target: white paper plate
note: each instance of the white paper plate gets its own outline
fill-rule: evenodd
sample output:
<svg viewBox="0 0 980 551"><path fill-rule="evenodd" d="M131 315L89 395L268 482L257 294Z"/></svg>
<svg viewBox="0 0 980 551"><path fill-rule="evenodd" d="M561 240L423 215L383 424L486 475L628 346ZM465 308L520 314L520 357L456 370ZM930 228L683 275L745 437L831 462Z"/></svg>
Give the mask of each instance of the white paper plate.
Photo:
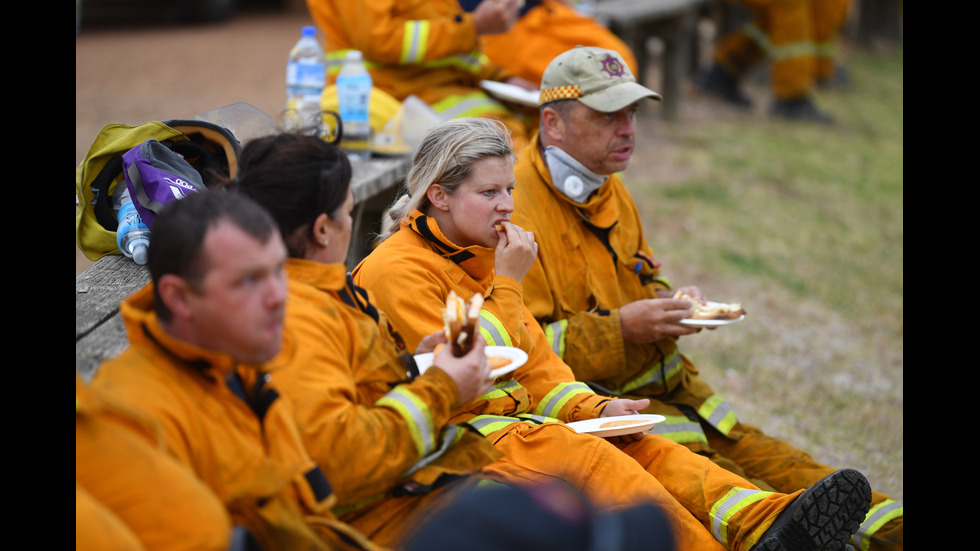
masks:
<svg viewBox="0 0 980 551"><path fill-rule="evenodd" d="M492 95L498 98L531 107L539 107L540 91L535 91L527 90L518 86L498 81L482 80L480 83L481 87Z"/></svg>
<svg viewBox="0 0 980 551"><path fill-rule="evenodd" d="M640 414L638 415L629 415L604 417L569 423L566 425L580 433L588 433L603 437L620 436L645 431L651 428L657 423L667 420L663 415L649 414ZM619 424L629 420L632 424ZM614 426L602 426L612 424Z"/></svg>
<svg viewBox="0 0 980 551"><path fill-rule="evenodd" d="M528 358L527 354L519 348L514 347L496 346L487 346L484 354L488 357L505 357L511 359L510 363L499 368L491 370L489 378L494 379L500 376L515 370L526 362ZM433 353L423 353L414 356L420 374L425 372L433 363Z"/></svg>
<svg viewBox="0 0 980 551"><path fill-rule="evenodd" d="M745 319L745 315L744 314L737 318L725 320L699 319L684 319L680 320L680 323L686 325L696 327L714 327L726 325L739 322ZM706 301L707 306L718 304L718 303L710 301Z"/></svg>

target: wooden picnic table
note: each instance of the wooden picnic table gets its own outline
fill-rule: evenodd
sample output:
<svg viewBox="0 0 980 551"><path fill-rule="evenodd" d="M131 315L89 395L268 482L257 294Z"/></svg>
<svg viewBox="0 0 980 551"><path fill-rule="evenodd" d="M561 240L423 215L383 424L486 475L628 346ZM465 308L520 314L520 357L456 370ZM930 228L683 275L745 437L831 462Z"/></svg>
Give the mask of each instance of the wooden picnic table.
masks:
<svg viewBox="0 0 980 551"><path fill-rule="evenodd" d="M122 320L119 314L119 305L122 300L149 282L150 277L146 268L121 255L106 255L76 278L76 370L84 379L89 380L101 362L122 352L128 344ZM411 157L407 156L380 158L353 162L352 191L355 203L351 250L348 259L348 267L352 266L370 251L371 234L378 231L380 214L395 195L411 165Z"/></svg>

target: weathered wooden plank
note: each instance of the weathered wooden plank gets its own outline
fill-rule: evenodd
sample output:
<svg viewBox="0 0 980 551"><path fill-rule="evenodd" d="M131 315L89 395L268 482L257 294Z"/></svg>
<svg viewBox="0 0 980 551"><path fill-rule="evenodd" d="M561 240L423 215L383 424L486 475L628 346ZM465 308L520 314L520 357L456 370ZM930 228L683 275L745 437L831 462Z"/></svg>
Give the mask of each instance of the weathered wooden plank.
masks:
<svg viewBox="0 0 980 551"><path fill-rule="evenodd" d="M103 258L76 278L76 342L118 312L118 305L124 298L147 283L149 279L149 274L145 267L136 264L131 260L120 255L110 255Z"/></svg>
<svg viewBox="0 0 980 551"><path fill-rule="evenodd" d="M94 375L99 365L104 361L122 352L128 346L128 341L121 316L117 314L109 318L82 339L76 341L76 370L87 382Z"/></svg>
<svg viewBox="0 0 980 551"><path fill-rule="evenodd" d="M411 166L411 156L405 155L400 157L382 158L374 158L363 161L356 161L352 163L352 191L355 204L363 202L381 192L392 188L401 183Z"/></svg>

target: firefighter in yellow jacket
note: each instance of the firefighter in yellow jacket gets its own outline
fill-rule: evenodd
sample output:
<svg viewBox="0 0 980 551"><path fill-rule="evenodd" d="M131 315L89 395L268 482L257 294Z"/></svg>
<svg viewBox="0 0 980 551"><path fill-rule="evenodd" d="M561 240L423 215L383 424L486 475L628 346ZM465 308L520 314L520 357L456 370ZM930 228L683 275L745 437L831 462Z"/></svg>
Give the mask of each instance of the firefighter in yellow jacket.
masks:
<svg viewBox="0 0 980 551"><path fill-rule="evenodd" d="M747 72L765 59L770 63L770 89L772 96L771 114L780 117L821 122L832 122L832 118L817 106L812 96L818 84L836 82L842 69L837 63L838 51L837 38L846 21L852 0L735 0L751 12L754 20L724 36L715 47L712 66L694 81L701 89L741 108L751 108L751 102L739 88L740 81Z"/></svg>
<svg viewBox="0 0 980 551"><path fill-rule="evenodd" d="M483 50L492 62L539 86L544 71L551 59L577 45L601 47L618 51L634 73L638 73L639 67L634 53L625 42L593 18L581 13L572 6L568 0L538 0L526 2L516 23L506 32L482 36Z"/></svg>
<svg viewBox="0 0 980 551"><path fill-rule="evenodd" d="M802 549L840 548L864 516L870 495L863 476L852 470L836 472L812 491L788 494L763 492L740 477L726 478L715 464L662 437L642 434L615 443L569 430L565 422L634 413L648 401L608 399L575 380L569 368L553 353L523 303L521 280L535 260L534 236L509 223L514 158L504 128L487 119L455 119L431 128L420 146L406 181L408 192L385 213L381 244L351 272L356 283L369 289L410 346L443 326L442 313L450 290L465 298L479 292L485 299L479 324L488 343L518 347L528 353L528 361L500 381L474 405L464 405L458 418L479 430L507 455L492 466L516 477L529 467L545 475L560 475L606 507L643 487L654 487L648 494L666 510L679 534L681 548L702 549L720 546L731 549L781 548L789 530L805 535ZM825 517L807 526L787 527L788 519L813 512L843 497L834 507L836 519ZM658 491L669 493L678 503L656 497ZM700 523L711 537L706 538L690 522ZM603 461L591 459L602 452Z"/></svg>
<svg viewBox="0 0 980 551"><path fill-rule="evenodd" d="M155 221L148 261L152 282L120 304L130 345L122 354L103 363L93 379L93 387L157 421L167 449L213 491L226 508L234 525L245 526L263 550L363 550L376 548L355 530L337 520L329 510L335 499L326 478L304 448L289 406L259 367L274 356L283 344L282 328L287 285L282 267L287 253L273 221L263 209L251 201L221 191L203 191L166 206Z"/></svg>
<svg viewBox="0 0 980 551"><path fill-rule="evenodd" d="M449 422L454 407L482 395L491 385L482 350L463 358L441 355L435 367L421 376L409 377L413 359L383 316L352 283L343 264L351 240L353 198L350 185L351 164L337 147L314 137L286 133L251 140L240 154L242 170L231 186L270 210L286 240L289 299L285 328L289 343L268 365L281 392L290 400L307 449L332 483L339 517L376 543L395 547L406 533L445 501L447 496L480 480L472 475L502 455L476 431Z"/></svg>
<svg viewBox="0 0 980 551"><path fill-rule="evenodd" d="M507 31L516 20L520 2L516 0L483 1L472 13L465 12L456 0L429 0L422 2L402 0L307 0L309 11L326 38L328 82L334 83L348 49L361 50L375 86L401 101L410 95L415 95L433 107L435 111L448 118L468 116L496 118L504 122L517 139L526 141L537 121L532 113L522 112L491 97L480 87L480 80L508 82L526 89L537 89L536 85L491 62L481 50L480 36Z"/></svg>
<svg viewBox="0 0 980 551"><path fill-rule="evenodd" d="M660 269L645 238L639 213L617 172L627 168L635 139L633 121L638 100L648 96L627 93L637 85L628 71L608 71L615 53L583 47L558 57L549 68L543 90L541 133L521 152L516 166L513 221L535 234L539 244L537 261L524 279L525 302L547 334L552 347L571 367L580 381L588 381L614 395L651 398L651 405L645 412L665 415L668 421L654 427L654 431L714 460L761 486L784 492L805 488L834 470L813 460L808 454L739 421L729 404L702 379L692 362L678 350L677 337L697 331L676 322L689 315L690 302L671 298L675 290ZM855 539L855 543L902 546L902 505L875 491L872 510ZM702 294L695 288L684 288L695 295Z"/></svg>
<svg viewBox="0 0 980 551"><path fill-rule="evenodd" d="M285 329L292 342L270 364L279 387L293 404L309 450L335 485L340 517L379 544L397 545L411 528L446 504L447 496L485 477L509 484L541 483L561 476L609 507L654 502L666 509L685 549L721 549L719 542L636 462L602 439L577 434L558 424L521 423L515 417L533 405L532 395L516 381L506 381L492 391L481 339L469 355L457 360L446 348L420 377L400 337L387 324L385 313L372 305L365 290L354 285L343 264L349 246L353 201L349 186L350 164L336 148L313 137L285 134L252 141L240 155L243 168L235 184L240 191L270 208L287 240L290 297ZM750 524L763 522L795 497L760 493L747 484L738 488L752 498L726 508L733 527L719 532L739 549L747 546ZM724 494L743 481L717 468L686 464L691 455L684 447L669 444L642 458L649 469L656 468L666 476L674 467L682 471L672 477L699 482L704 475ZM594 417L611 402L588 392L569 392L567 397L551 396L549 413L559 417ZM530 382L555 376L555 369L522 373L521 381ZM524 310L519 291L508 293L510 308ZM444 337L437 331L420 339L427 348ZM572 379L568 376L547 383L553 388ZM498 449L474 427L482 429L497 443Z"/></svg>
<svg viewBox="0 0 980 551"><path fill-rule="evenodd" d="M216 551L226 551L233 529L227 513L218 498L185 467L167 453L155 422L92 388L76 373L76 549L164 551L189 548Z"/></svg>

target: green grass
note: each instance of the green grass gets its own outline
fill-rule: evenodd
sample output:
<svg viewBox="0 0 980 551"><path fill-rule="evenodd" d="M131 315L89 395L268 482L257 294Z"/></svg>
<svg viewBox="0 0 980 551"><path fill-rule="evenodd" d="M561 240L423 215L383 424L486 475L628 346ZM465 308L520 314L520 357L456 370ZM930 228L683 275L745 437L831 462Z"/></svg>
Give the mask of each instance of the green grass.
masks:
<svg viewBox="0 0 980 551"><path fill-rule="evenodd" d="M725 112L718 116L693 116L673 124L647 119L650 129L637 140L655 138L658 147L633 163L624 176L646 222L647 236L675 285L696 284L715 300L742 301L749 314L744 323L684 338L681 345L710 383L733 403L742 419L795 443L829 465L861 468L876 487L901 500L903 493L903 223L903 55L900 44L891 52L848 51L843 60L853 76L852 90L818 93L816 101L836 118L833 126L774 121L761 110L748 114Z"/></svg>

